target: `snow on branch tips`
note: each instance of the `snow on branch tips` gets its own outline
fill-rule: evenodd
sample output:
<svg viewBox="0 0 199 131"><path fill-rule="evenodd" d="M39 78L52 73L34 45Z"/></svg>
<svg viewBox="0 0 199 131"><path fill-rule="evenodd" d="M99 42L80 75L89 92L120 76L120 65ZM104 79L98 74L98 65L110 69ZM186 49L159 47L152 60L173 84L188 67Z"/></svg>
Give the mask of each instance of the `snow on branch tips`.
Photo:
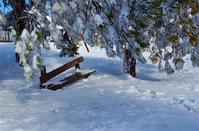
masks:
<svg viewBox="0 0 199 131"><path fill-rule="evenodd" d="M59 0L55 0L51 2L41 1L39 6L35 2L30 9L28 15L34 22L30 23L32 26L25 29L18 40L17 45L20 54L21 62L24 64L30 64L28 55L33 54L35 62L34 67L39 67L40 59L40 47L49 47L49 41L53 41L57 48L60 49L60 56L66 56L64 55L73 56L78 54L79 42L83 40L86 43L91 46L100 46L101 48L105 48L109 57L121 57L126 62L126 66L132 60L136 60L142 63L146 63L145 57L143 56L143 52L148 51L151 53L150 58L154 64L158 63L159 71L164 71L169 74L171 74L178 70L182 69L184 65L184 58L187 54L191 54L191 60L194 66L199 66L199 54L198 50L199 34L199 2L194 0L176 2L176 0L149 0L145 1L141 0L75 0L71 1Z"/></svg>

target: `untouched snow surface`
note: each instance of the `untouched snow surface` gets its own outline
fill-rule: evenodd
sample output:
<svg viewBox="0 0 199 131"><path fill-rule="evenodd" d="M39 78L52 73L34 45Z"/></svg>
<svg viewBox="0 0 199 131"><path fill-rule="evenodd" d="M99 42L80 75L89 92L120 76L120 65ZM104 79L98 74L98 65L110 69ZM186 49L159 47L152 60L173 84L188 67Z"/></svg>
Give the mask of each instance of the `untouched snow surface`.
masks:
<svg viewBox="0 0 199 131"><path fill-rule="evenodd" d="M143 65L138 63L137 78L135 79L122 72L122 62L119 58L112 59L105 56L105 51L98 48L91 48L91 52L87 53L85 49L81 47L81 54L86 59L82 65L82 69L95 69L97 74L88 78L75 83L60 90L56 91L45 90L40 90L38 80L32 84L24 80L23 71L15 62L14 55L14 45L8 44L0 43L0 131L199 131L199 68L191 68L191 64L188 60L184 70L177 72L173 75L169 75L158 73L155 65L149 64ZM57 50L53 49L50 51L44 51L43 55L46 59L45 64L50 70L63 64L70 58L59 58Z"/></svg>

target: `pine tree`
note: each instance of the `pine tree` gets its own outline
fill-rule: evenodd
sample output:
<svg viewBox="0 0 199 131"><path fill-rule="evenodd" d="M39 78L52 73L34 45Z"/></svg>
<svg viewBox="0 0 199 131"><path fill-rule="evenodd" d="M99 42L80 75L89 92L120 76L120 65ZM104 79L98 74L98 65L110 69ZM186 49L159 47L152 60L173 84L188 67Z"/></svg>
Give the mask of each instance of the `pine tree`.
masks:
<svg viewBox="0 0 199 131"><path fill-rule="evenodd" d="M146 61L142 54L145 48L150 48L151 53L150 58L153 63L158 63L159 71L164 71L169 74L172 74L176 70L182 69L185 62L183 57L190 53L193 66L199 66L198 26L199 2L194 0L189 0L185 1L181 0L149 0L145 1L141 0L75 0L72 1L68 0L54 0L50 2L37 0L33 0L32 8L26 10L29 22L32 26L31 30L26 29L20 36L18 43L21 59L25 66L23 67L31 67L27 56L33 53L36 61L39 54L41 45L48 48L50 39L55 42L57 48L61 50L61 56L68 55L73 55L77 53L78 47L78 41L83 40L91 46L99 46L106 49L107 53L107 56L112 57L118 56L124 60L124 71L128 72L134 76L135 76L135 70L136 60L142 63L146 63ZM63 37L63 31L67 33L67 38ZM46 18L46 14L50 16L50 20ZM45 32L49 32L47 36L44 36ZM31 71L27 68L29 72Z"/></svg>
<svg viewBox="0 0 199 131"><path fill-rule="evenodd" d="M152 50L151 59L156 59L160 66L159 65L160 68L164 67L164 70L168 73L174 73L174 70L179 70L183 69L184 63L185 63L184 58L187 54L191 54L191 60L193 64L193 66L198 66L198 54L199 30L198 25L199 21L198 17L199 13L199 2L194 0L182 1L177 1L173 0L165 3L162 5L163 9L163 15L159 20L159 21L154 24L153 29L155 30L152 30L154 35L155 40L153 44L152 48L157 50Z"/></svg>

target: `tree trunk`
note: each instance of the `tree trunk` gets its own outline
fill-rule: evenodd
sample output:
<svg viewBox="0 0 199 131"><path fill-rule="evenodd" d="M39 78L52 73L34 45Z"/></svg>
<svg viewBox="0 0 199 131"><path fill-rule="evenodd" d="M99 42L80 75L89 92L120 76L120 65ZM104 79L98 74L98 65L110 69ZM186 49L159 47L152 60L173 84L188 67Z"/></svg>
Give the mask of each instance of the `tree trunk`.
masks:
<svg viewBox="0 0 199 131"><path fill-rule="evenodd" d="M123 65L124 63L123 68L125 73L129 73L132 77L136 77L136 59L132 57L131 53L127 48L125 51L125 57L124 61Z"/></svg>
<svg viewBox="0 0 199 131"><path fill-rule="evenodd" d="M13 3L12 1L11 5L13 9L14 10L10 13L9 20L11 22L10 25L13 26L17 33L17 38L18 40L22 32L25 27L25 25L26 25L24 21L23 21L19 19L23 16L25 8L26 8L25 1L26 0L13 0ZM20 57L19 59L19 54L17 53L15 54L16 58L16 62L19 63Z"/></svg>
<svg viewBox="0 0 199 131"><path fill-rule="evenodd" d="M135 60L132 56L131 58L129 70L129 74L133 77L136 77L136 58Z"/></svg>
<svg viewBox="0 0 199 131"><path fill-rule="evenodd" d="M15 21L16 25L15 24L15 29L19 36L20 36L22 32L25 27L25 22L22 20L19 19L24 15L24 11L26 7L25 2L25 0L14 0L13 3L13 10L14 8L13 12L15 16L13 17L15 17Z"/></svg>

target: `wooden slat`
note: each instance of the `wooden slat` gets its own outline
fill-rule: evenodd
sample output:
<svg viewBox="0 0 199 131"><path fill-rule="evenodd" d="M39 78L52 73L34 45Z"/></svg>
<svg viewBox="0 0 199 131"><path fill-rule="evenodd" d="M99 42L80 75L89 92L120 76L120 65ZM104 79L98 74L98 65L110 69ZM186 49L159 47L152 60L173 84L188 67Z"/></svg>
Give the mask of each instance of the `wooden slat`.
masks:
<svg viewBox="0 0 199 131"><path fill-rule="evenodd" d="M76 59L68 63L67 63L60 67L48 73L41 75L40 80L41 84L45 83L49 80L60 74L65 71L68 70L68 69L78 65L80 62L84 61L83 57L80 57Z"/></svg>
<svg viewBox="0 0 199 131"><path fill-rule="evenodd" d="M82 74L84 73L76 73L70 76L66 77L62 80L61 80L59 84L51 84L47 85L47 89L54 90L60 89L67 85L68 85L74 82L82 79L87 78L92 74L96 72L94 71L86 73Z"/></svg>

